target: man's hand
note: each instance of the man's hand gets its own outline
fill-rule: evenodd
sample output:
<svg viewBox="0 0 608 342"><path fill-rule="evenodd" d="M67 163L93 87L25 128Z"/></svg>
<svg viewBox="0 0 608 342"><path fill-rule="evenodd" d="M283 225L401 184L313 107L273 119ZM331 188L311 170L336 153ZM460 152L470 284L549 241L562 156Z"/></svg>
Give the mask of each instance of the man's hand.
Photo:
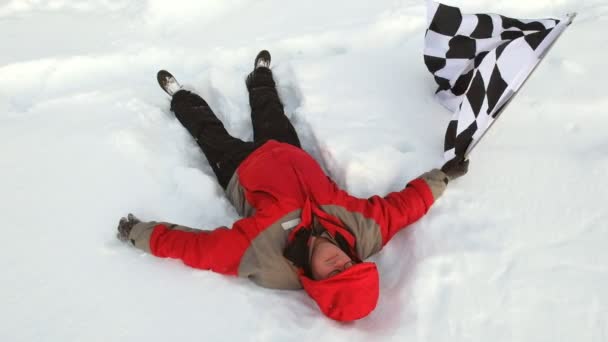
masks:
<svg viewBox="0 0 608 342"><path fill-rule="evenodd" d="M136 218L133 214L129 213L127 217L122 217L119 222L119 224L117 228L118 229L117 238L122 241L128 241L129 239L129 235L134 225L140 222L140 220Z"/></svg>
<svg viewBox="0 0 608 342"><path fill-rule="evenodd" d="M456 157L447 162L443 165L441 169L448 177L450 181L460 177L464 175L468 172L469 160L464 158L457 156Z"/></svg>

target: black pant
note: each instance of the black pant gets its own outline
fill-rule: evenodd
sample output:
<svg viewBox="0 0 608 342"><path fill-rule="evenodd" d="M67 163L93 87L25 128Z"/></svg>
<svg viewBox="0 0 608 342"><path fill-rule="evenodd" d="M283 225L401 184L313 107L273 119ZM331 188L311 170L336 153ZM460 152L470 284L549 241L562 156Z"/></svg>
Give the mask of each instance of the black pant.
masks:
<svg viewBox="0 0 608 342"><path fill-rule="evenodd" d="M205 100L198 95L188 91L181 90L174 94L171 104L171 109L182 124L190 133L198 143L210 164L221 186L225 189L234 173L242 161L259 146L272 139L300 147L300 142L296 132L289 120L285 115L283 105L280 100L277 93L271 70L267 68L257 68L248 78L247 84L251 109L251 114L254 136L254 142L246 142L232 136L227 132L222 123L213 112Z"/></svg>

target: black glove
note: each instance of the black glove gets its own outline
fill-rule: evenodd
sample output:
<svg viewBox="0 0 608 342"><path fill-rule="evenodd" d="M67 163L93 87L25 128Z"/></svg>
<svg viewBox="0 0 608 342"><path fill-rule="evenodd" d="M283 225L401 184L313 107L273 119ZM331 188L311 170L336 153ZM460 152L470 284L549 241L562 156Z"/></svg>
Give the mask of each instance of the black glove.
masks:
<svg viewBox="0 0 608 342"><path fill-rule="evenodd" d="M134 225L140 222L140 220L136 218L133 214L129 213L127 217L122 217L119 222L119 224L117 228L118 229L117 238L122 241L128 241L129 239L129 235Z"/></svg>
<svg viewBox="0 0 608 342"><path fill-rule="evenodd" d="M469 160L459 156L456 157L447 162L442 166L441 170L448 176L449 180L453 180L464 175L468 172Z"/></svg>

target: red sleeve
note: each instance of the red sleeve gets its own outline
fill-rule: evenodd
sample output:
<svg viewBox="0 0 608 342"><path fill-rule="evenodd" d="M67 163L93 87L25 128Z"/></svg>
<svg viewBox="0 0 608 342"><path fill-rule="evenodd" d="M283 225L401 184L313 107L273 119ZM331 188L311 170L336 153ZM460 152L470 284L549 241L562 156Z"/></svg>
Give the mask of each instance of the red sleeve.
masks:
<svg viewBox="0 0 608 342"><path fill-rule="evenodd" d="M374 227L360 227L359 231L362 239L368 236L364 231L370 229L379 229L382 237L382 247L399 231L424 216L435 201L430 188L421 177L412 181L401 191L391 193L384 197L378 196L374 196L367 199L361 199L350 195L343 191L339 197L342 205L351 213L357 213L368 219L372 219ZM358 220L364 225L370 225L369 220Z"/></svg>
<svg viewBox="0 0 608 342"><path fill-rule="evenodd" d="M398 231L415 222L425 215L434 202L434 199L431 190L423 179L416 179L408 184L402 191L389 194L385 198L387 208L385 218L385 224L381 225L384 246Z"/></svg>
<svg viewBox="0 0 608 342"><path fill-rule="evenodd" d="M209 231L200 230L177 227L169 227L161 223L155 227L150 239L150 249L153 255L160 257L166 257L180 259L187 265L192 267L229 275L237 275L240 261L249 245L247 237L238 229L233 229L241 225L246 225L250 218L236 221L232 229L222 227Z"/></svg>

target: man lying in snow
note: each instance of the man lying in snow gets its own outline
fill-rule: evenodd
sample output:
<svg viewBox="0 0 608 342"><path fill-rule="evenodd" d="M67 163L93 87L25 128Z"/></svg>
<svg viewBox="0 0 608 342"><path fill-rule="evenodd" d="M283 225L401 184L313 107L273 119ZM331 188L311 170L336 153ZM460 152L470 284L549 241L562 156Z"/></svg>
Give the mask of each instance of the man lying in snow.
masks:
<svg viewBox="0 0 608 342"><path fill-rule="evenodd" d="M363 261L380 250L398 231L420 218L443 192L448 181L466 174L469 161L454 160L445 164L441 170L435 169L412 181L401 191L365 199L356 198L341 190L323 171L317 162L301 148L296 131L286 116L277 92L270 67L271 56L267 51L261 51L255 59L254 69L246 79L250 100L254 142L245 142L230 135L202 97L183 89L171 74L163 70L158 73L159 84L172 98L171 109L200 146L228 197L242 217L231 228L221 227L209 232L164 222L141 222L131 214L121 219L118 228L118 238L156 256L177 258L192 267L248 278L264 287L280 289L304 289L328 317L340 321L352 321L366 316L375 308L379 294L378 272L374 263Z"/></svg>

